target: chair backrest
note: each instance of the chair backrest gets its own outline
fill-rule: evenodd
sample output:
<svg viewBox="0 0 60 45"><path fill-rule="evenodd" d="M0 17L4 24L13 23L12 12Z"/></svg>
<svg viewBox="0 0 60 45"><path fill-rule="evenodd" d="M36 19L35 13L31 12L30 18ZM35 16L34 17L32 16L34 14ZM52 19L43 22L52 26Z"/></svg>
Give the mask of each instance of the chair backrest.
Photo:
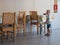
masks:
<svg viewBox="0 0 60 45"><path fill-rule="evenodd" d="M15 12L3 12L2 19L2 24L4 25L8 24L12 24L15 23Z"/></svg>
<svg viewBox="0 0 60 45"><path fill-rule="evenodd" d="M18 16L19 18L23 18L25 16L25 12L24 11L20 11Z"/></svg>
<svg viewBox="0 0 60 45"><path fill-rule="evenodd" d="M23 21L24 21L25 16L26 12L24 11L20 11L18 15L18 24L22 22Z"/></svg>
<svg viewBox="0 0 60 45"><path fill-rule="evenodd" d="M36 20L38 17L37 11L30 11L30 15L32 20Z"/></svg>

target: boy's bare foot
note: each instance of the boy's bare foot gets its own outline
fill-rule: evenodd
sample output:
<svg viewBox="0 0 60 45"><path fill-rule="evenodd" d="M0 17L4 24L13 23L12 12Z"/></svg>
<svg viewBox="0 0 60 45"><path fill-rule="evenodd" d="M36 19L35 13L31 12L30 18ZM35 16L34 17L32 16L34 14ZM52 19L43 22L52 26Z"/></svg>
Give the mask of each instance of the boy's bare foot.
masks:
<svg viewBox="0 0 60 45"><path fill-rule="evenodd" d="M45 33L45 36L49 36L51 35L47 33L46 35Z"/></svg>

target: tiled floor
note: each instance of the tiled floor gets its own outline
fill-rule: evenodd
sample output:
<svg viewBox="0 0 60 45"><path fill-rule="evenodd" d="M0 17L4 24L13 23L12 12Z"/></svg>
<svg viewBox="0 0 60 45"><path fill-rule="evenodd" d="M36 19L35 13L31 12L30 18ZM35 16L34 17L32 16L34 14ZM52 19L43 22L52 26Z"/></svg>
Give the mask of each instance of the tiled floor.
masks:
<svg viewBox="0 0 60 45"><path fill-rule="evenodd" d="M30 33L27 33L24 37L23 35L19 35L19 36L17 36L15 42L13 42L9 40L9 41L4 42L3 44L0 44L0 45L60 45L60 30L52 30L52 32L51 35L49 37L45 36L44 33L40 34L37 35L37 33L35 32L31 34ZM29 26L28 26L29 27ZM29 29L29 28L28 29Z"/></svg>

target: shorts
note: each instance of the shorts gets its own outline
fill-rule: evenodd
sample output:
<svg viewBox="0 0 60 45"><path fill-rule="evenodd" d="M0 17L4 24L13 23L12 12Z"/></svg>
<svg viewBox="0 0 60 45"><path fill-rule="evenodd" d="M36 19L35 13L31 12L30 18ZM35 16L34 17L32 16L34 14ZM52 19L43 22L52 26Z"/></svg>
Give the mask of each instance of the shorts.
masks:
<svg viewBox="0 0 60 45"><path fill-rule="evenodd" d="M47 28L48 30L51 26L51 24L47 24Z"/></svg>

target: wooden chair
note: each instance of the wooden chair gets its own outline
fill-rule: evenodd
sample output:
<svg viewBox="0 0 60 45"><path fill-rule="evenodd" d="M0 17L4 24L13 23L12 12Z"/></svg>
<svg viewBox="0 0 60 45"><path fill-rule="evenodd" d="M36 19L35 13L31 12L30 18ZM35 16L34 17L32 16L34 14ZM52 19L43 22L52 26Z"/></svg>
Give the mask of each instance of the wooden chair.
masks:
<svg viewBox="0 0 60 45"><path fill-rule="evenodd" d="M24 11L20 11L18 15L18 19L17 20L18 24L17 29L18 27L18 33L20 29L23 25L23 34L25 34L26 28L26 12Z"/></svg>
<svg viewBox="0 0 60 45"><path fill-rule="evenodd" d="M37 33L38 35L38 30L39 24L39 20L38 16L37 11L30 11L30 28L31 30L30 31L32 32L32 24L35 25L37 25ZM33 22L34 19L36 22Z"/></svg>
<svg viewBox="0 0 60 45"><path fill-rule="evenodd" d="M15 30L16 32L15 27L16 29L15 20L15 12L3 12L2 19L2 31L6 33L7 33L7 40L11 35L11 37L13 40L14 42L15 40L16 33Z"/></svg>

